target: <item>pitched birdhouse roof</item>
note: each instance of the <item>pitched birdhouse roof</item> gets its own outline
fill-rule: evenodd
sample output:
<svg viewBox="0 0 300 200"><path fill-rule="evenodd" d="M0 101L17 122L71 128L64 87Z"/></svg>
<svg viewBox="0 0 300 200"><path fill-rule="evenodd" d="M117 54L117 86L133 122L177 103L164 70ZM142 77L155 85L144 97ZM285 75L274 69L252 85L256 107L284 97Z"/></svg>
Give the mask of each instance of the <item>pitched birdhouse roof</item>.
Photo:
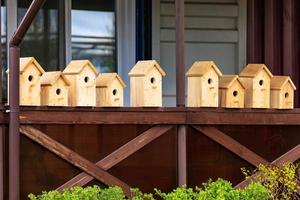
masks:
<svg viewBox="0 0 300 200"><path fill-rule="evenodd" d="M186 75L187 76L189 77L202 76L207 73L211 70L213 70L219 75L217 76L222 76L222 74L220 70L218 68L213 61L196 61L187 72Z"/></svg>
<svg viewBox="0 0 300 200"><path fill-rule="evenodd" d="M240 76L245 77L250 77L252 78L257 76L259 72L260 73L263 70L268 74L271 79L273 76L271 72L269 70L266 65L262 64L249 64L240 72Z"/></svg>
<svg viewBox="0 0 300 200"><path fill-rule="evenodd" d="M151 71L151 69L155 68L159 71L162 76L165 76L166 74L165 72L155 60L148 60L144 61L138 61L134 67L133 67L129 73L129 76L144 76Z"/></svg>
<svg viewBox="0 0 300 200"><path fill-rule="evenodd" d="M35 69L39 69L38 70L42 75L45 71L44 70L34 57L22 57L24 58L20 58L20 73L22 74L27 68L29 66L32 64L37 68ZM9 72L9 70L6 71Z"/></svg>
<svg viewBox="0 0 300 200"><path fill-rule="evenodd" d="M230 88L235 81L238 81L245 90L245 88L243 84L242 84L240 80L239 80L237 75L222 75L224 76L220 77L219 84L219 88L223 89L227 89Z"/></svg>
<svg viewBox="0 0 300 200"><path fill-rule="evenodd" d="M88 60L74 60L70 62L68 66L64 69L63 73L66 74L80 74L83 70L85 67L89 67L95 74L96 75L97 75L97 71L93 64Z"/></svg>
<svg viewBox="0 0 300 200"><path fill-rule="evenodd" d="M127 87L126 86L126 85L119 75L116 73L102 73L100 74L99 74L96 80L96 87L106 87L110 86L112 82L116 79L119 81L123 88Z"/></svg>
<svg viewBox="0 0 300 200"><path fill-rule="evenodd" d="M289 76L274 76L271 80L271 86L270 84L271 89L276 90L281 90L286 83L289 83L295 91L296 89L296 87Z"/></svg>
<svg viewBox="0 0 300 200"><path fill-rule="evenodd" d="M55 71L51 72L45 72L41 77L41 85L44 86L51 86L61 77L68 86L70 85L70 83L66 77L61 73L63 72L58 71Z"/></svg>

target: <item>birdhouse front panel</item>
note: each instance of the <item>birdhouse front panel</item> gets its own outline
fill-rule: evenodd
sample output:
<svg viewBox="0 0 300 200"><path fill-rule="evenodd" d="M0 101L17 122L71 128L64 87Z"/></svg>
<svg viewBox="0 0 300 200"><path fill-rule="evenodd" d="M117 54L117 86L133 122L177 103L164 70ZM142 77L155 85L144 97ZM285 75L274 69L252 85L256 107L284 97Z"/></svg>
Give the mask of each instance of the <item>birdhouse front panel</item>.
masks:
<svg viewBox="0 0 300 200"><path fill-rule="evenodd" d="M243 108L244 106L244 98L245 90L239 81L236 80L226 91L226 99L224 103L223 101L221 107L232 108Z"/></svg>
<svg viewBox="0 0 300 200"><path fill-rule="evenodd" d="M200 106L203 107L218 107L218 103L219 99L218 95L219 91L219 77L215 70L211 68L208 72L201 77L201 82L200 87L199 89L201 94L200 97Z"/></svg>
<svg viewBox="0 0 300 200"><path fill-rule="evenodd" d="M97 87L97 106L106 106L119 107L123 106L123 87L118 79L114 79L110 85L106 87Z"/></svg>
<svg viewBox="0 0 300 200"><path fill-rule="evenodd" d="M42 105L53 106L68 106L68 95L69 87L62 78L59 78L53 85L49 86L42 86L41 91L42 89L42 98L41 103Z"/></svg>
<svg viewBox="0 0 300 200"><path fill-rule="evenodd" d="M20 105L30 105L39 106L41 103L41 98L40 94L41 90L40 83L40 78L42 74L36 67L32 62L26 69L25 69L23 73L20 74Z"/></svg>
<svg viewBox="0 0 300 200"><path fill-rule="evenodd" d="M280 90L271 90L271 108L280 109L293 109L294 107L294 89L291 84L290 85L288 81Z"/></svg>
<svg viewBox="0 0 300 200"><path fill-rule="evenodd" d="M94 72L94 71L87 67L85 67L80 74L76 75L76 106L96 106L96 84L95 82L96 76Z"/></svg>
<svg viewBox="0 0 300 200"><path fill-rule="evenodd" d="M271 79L267 72L265 70L261 70L255 78L253 78L253 84L252 103L252 108L269 108L270 106L270 83Z"/></svg>
<svg viewBox="0 0 300 200"><path fill-rule="evenodd" d="M152 68L150 72L145 76L143 81L144 91L144 104L143 106L155 107L159 107L162 106L162 78L161 74L156 68Z"/></svg>

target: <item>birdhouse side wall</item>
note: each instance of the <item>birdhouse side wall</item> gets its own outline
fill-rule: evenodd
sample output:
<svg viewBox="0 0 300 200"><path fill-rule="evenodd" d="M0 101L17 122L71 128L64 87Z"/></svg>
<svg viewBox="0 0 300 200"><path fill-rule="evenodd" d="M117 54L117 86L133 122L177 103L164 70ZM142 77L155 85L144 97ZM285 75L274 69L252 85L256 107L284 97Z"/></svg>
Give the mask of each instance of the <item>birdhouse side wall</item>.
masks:
<svg viewBox="0 0 300 200"><path fill-rule="evenodd" d="M253 78L245 77L240 77L239 79L242 83L245 88L244 95L244 107L247 108L252 108L253 106Z"/></svg>
<svg viewBox="0 0 300 200"><path fill-rule="evenodd" d="M201 85L201 77L187 77L187 82L188 86L187 87L188 89L187 94L187 106L190 107L200 107L201 105Z"/></svg>
<svg viewBox="0 0 300 200"><path fill-rule="evenodd" d="M269 108L270 106L270 78L266 71L262 70L253 80L253 102L252 104L253 108Z"/></svg>
<svg viewBox="0 0 300 200"><path fill-rule="evenodd" d="M96 83L95 81L96 77L95 73L90 69L91 68L85 67L83 71L80 74L76 75L76 95L75 93L76 99L76 106L96 106Z"/></svg>
<svg viewBox="0 0 300 200"><path fill-rule="evenodd" d="M224 89L220 88L219 91L219 107L226 107L227 100L226 99L227 94L226 89Z"/></svg>
<svg viewBox="0 0 300 200"><path fill-rule="evenodd" d="M41 94L40 96L41 91L40 80L41 74L39 70L34 66L36 65L31 64L31 65L27 67L25 71L21 74L20 75L20 105L40 106L41 104Z"/></svg>
<svg viewBox="0 0 300 200"><path fill-rule="evenodd" d="M231 87L226 90L226 102L225 107L228 108L244 108L244 96L245 92L244 89L238 81L235 81L231 86Z"/></svg>
<svg viewBox="0 0 300 200"><path fill-rule="evenodd" d="M76 87L77 89L76 82L76 75L72 75L74 74L70 75L65 75L66 79L67 78L70 83L68 94L68 105L71 106L77 106L77 92Z"/></svg>
<svg viewBox="0 0 300 200"><path fill-rule="evenodd" d="M218 107L219 102L218 104L219 99L218 94L219 96L219 77L217 73L212 69L210 71L201 77L201 95L200 106L203 107Z"/></svg>
<svg viewBox="0 0 300 200"><path fill-rule="evenodd" d="M159 71L155 68L154 68L145 76L144 83L144 106L155 107L161 107L162 105L162 77Z"/></svg>
<svg viewBox="0 0 300 200"><path fill-rule="evenodd" d="M271 90L270 93L270 108L276 109L280 109L281 100L280 95L281 97L281 91L279 90Z"/></svg>
<svg viewBox="0 0 300 200"><path fill-rule="evenodd" d="M134 77L130 77L130 105L133 107L143 107L144 105L144 97L145 93L144 88L144 81L145 77L136 77L132 76Z"/></svg>
<svg viewBox="0 0 300 200"><path fill-rule="evenodd" d="M109 89L107 87L103 88L105 87L97 87L96 90L96 106L102 107L103 106L108 106L109 99L107 90Z"/></svg>

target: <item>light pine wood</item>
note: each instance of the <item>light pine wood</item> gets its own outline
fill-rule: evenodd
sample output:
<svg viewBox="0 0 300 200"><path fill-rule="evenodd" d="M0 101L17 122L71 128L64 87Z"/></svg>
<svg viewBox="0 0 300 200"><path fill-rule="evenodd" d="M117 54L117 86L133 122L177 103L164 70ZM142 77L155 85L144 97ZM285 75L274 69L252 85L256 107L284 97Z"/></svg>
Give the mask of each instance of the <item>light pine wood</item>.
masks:
<svg viewBox="0 0 300 200"><path fill-rule="evenodd" d="M77 61L71 61L70 63L63 72L63 73L70 83L70 87L68 99L69 99L69 105L72 106L96 106L96 81L97 73L96 69L93 65L92 63L87 60L81 60Z"/></svg>
<svg viewBox="0 0 300 200"><path fill-rule="evenodd" d="M248 108L270 108L270 83L271 79L273 76L272 74L264 64L248 64L242 71L240 74L240 79L246 90L245 91L245 107Z"/></svg>
<svg viewBox="0 0 300 200"><path fill-rule="evenodd" d="M163 69L159 65L156 61L139 61L132 69L129 73L130 78L131 104L132 107L162 107L162 77L166 75Z"/></svg>
<svg viewBox="0 0 300 200"><path fill-rule="evenodd" d="M43 69L34 57L27 57L25 58L21 58L20 61L20 105L33 106L40 106L41 104L41 95L40 78L44 71ZM8 81L8 86L9 84L9 79Z"/></svg>
<svg viewBox="0 0 300 200"><path fill-rule="evenodd" d="M96 104L97 106L110 107L122 107L124 103L123 102L124 97L123 93L125 93L123 91L126 86L125 84L117 73L102 73L104 74L99 74L96 80L96 99L97 97Z"/></svg>
<svg viewBox="0 0 300 200"><path fill-rule="evenodd" d="M271 108L280 109L293 109L294 107L294 92L296 89L296 88L290 77L286 76L274 76L271 80L271 100L270 104Z"/></svg>
<svg viewBox="0 0 300 200"><path fill-rule="evenodd" d="M68 106L68 98L69 88L70 82L63 76L61 72L45 72L41 78L41 105L48 106Z"/></svg>
<svg viewBox="0 0 300 200"><path fill-rule="evenodd" d="M211 61L198 61L193 64L186 74L188 81L188 88L187 107L218 107L219 101L218 92L219 94L219 78L222 74L215 64Z"/></svg>
<svg viewBox="0 0 300 200"><path fill-rule="evenodd" d="M237 75L225 75L220 78L219 91L219 99L220 107L231 108L242 108L244 107L244 103L245 89L241 82L239 80Z"/></svg>

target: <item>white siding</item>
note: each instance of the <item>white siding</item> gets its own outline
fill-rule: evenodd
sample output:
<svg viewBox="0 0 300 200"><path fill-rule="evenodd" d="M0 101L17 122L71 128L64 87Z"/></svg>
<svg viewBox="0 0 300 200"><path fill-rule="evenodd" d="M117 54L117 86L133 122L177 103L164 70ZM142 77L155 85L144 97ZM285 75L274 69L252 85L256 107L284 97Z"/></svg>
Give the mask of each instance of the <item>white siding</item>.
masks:
<svg viewBox="0 0 300 200"><path fill-rule="evenodd" d="M213 60L221 69L224 74L237 73L246 63L246 0L185 0L185 64L187 70L195 60ZM167 73L167 75L164 79L163 89L164 101L164 106L175 106L175 95L176 91L175 78L176 77L175 70L175 7L174 0L153 0L153 58L158 60Z"/></svg>

